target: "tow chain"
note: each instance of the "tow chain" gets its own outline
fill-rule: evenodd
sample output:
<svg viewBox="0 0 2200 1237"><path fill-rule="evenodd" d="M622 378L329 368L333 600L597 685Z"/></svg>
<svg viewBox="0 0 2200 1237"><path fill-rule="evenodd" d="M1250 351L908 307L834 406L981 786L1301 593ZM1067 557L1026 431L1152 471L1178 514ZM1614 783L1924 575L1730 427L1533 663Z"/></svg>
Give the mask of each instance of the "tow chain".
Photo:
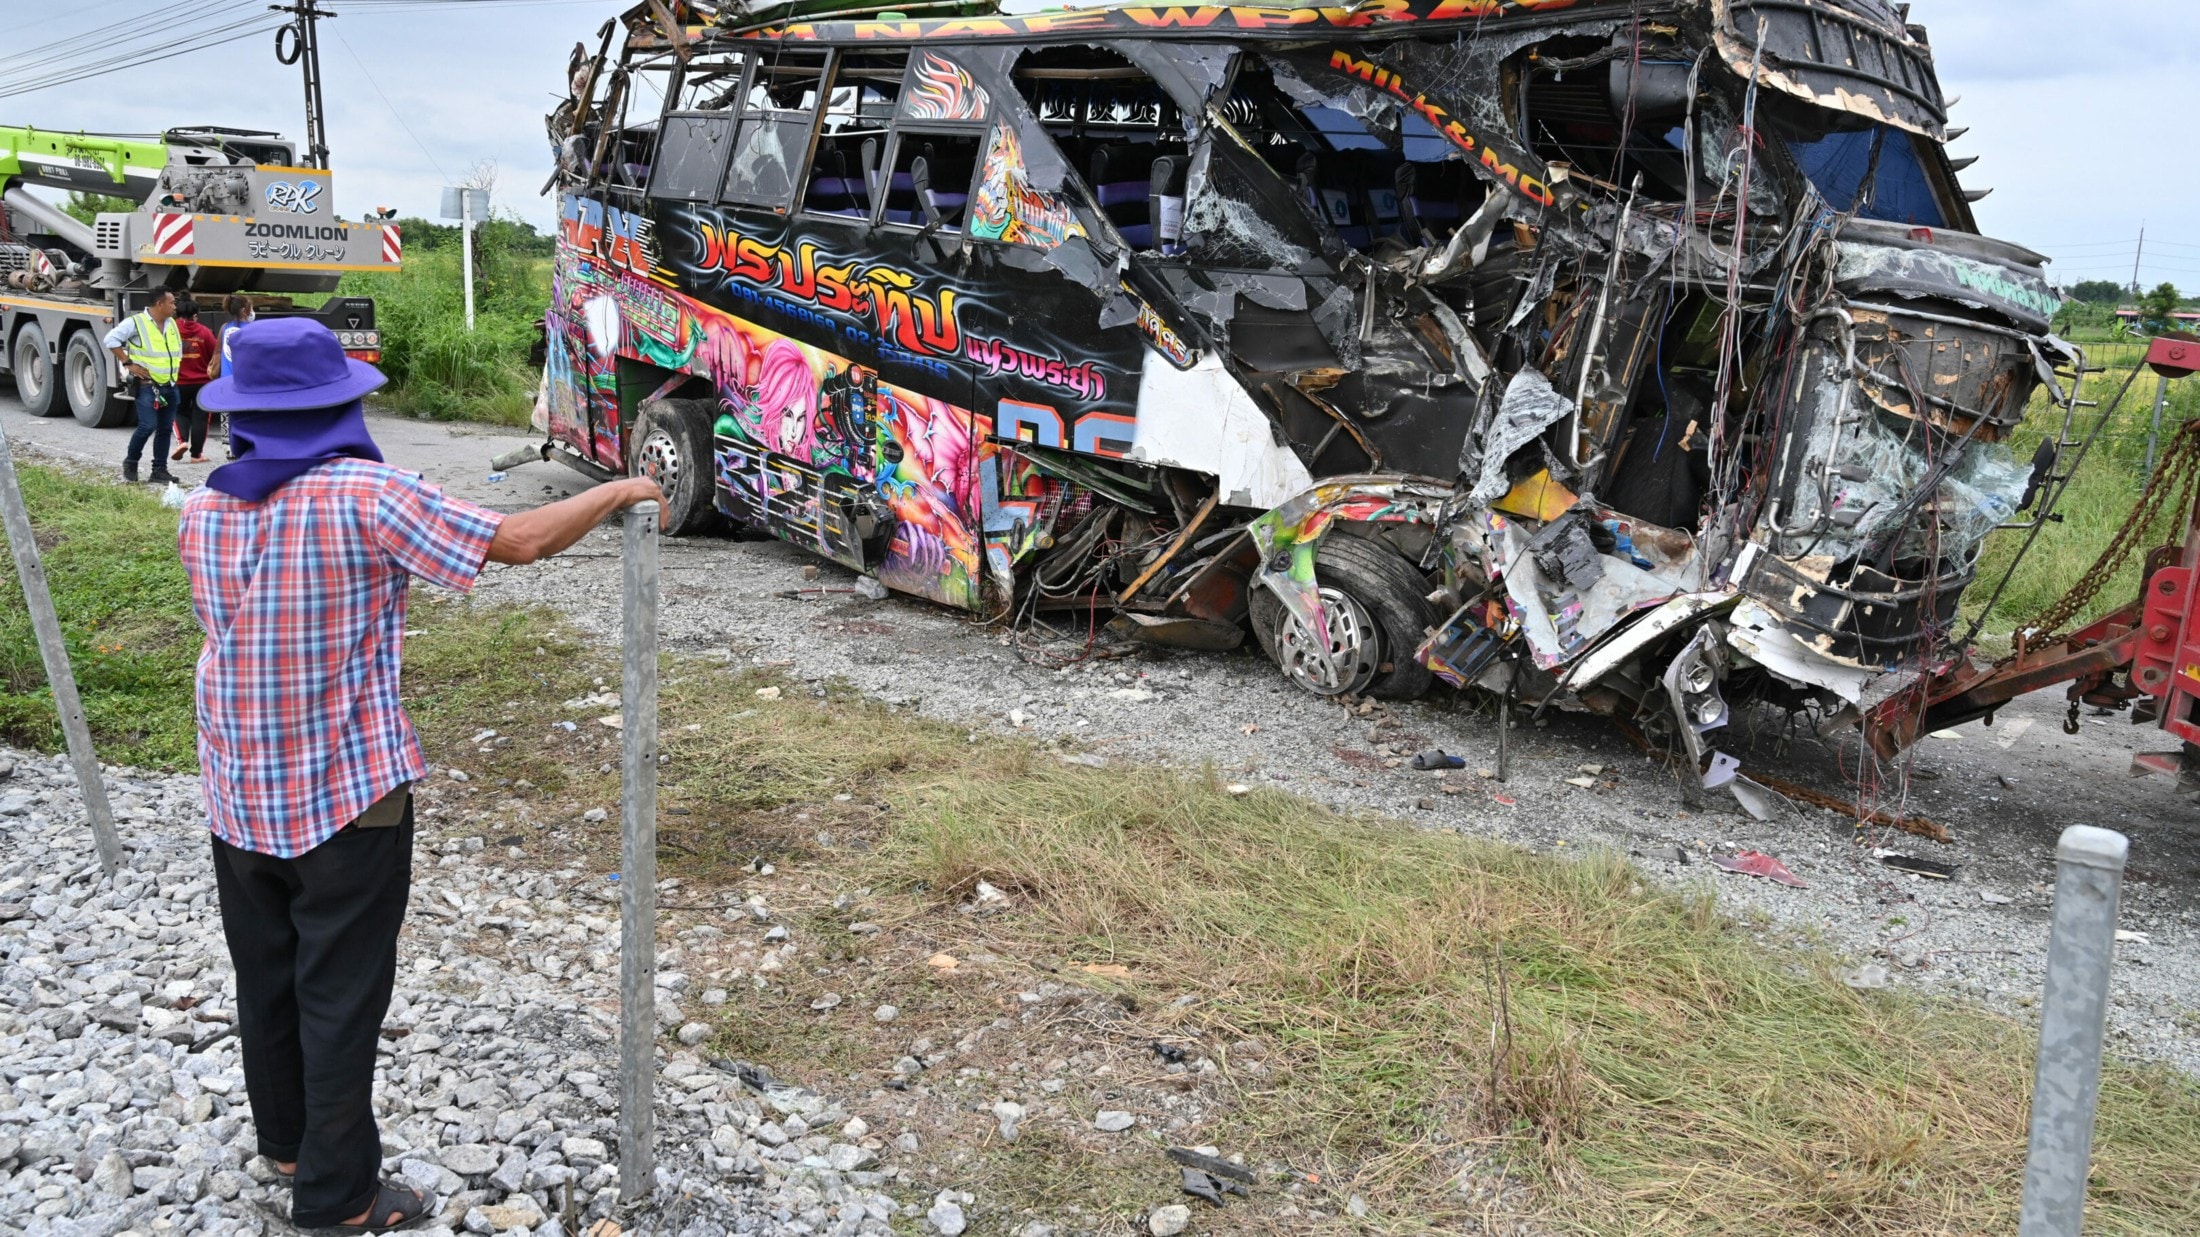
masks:
<svg viewBox="0 0 2200 1237"><path fill-rule="evenodd" d="M2084 611L2148 537L2173 494L2178 502L2175 509L2190 512L2200 474L2200 419L2179 425L2133 508L2132 513L2094 563L2059 598L2028 622L2019 626L2024 646L2038 647L2049 642Z"/></svg>

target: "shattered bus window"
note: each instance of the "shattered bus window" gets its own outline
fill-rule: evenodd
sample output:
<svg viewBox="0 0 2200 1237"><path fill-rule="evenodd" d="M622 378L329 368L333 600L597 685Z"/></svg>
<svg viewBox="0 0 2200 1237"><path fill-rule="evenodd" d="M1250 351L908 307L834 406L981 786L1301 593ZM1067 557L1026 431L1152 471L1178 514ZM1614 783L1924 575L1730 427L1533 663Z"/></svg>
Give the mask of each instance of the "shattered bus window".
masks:
<svg viewBox="0 0 2200 1237"><path fill-rule="evenodd" d="M1968 666L1954 618L1992 531L2046 519L2065 476L2052 454L2018 460L2005 443L2043 385L2068 426L2085 359L2049 332L2057 302L2037 253L1978 235L1923 33L1886 0L1393 0L1351 8L1112 5L926 16L829 0L732 4L669 0L634 8L552 118L561 218L542 423L557 457L598 476L643 470L665 485L674 532L726 521L793 541L916 597L1006 619L1018 632L1117 615L1135 638L1212 649L1252 640L1291 681L1318 695L1415 696L1439 682L1621 717L1711 767L1728 717L1758 702L1860 727L1883 754L1917 734L1919 681Z"/></svg>

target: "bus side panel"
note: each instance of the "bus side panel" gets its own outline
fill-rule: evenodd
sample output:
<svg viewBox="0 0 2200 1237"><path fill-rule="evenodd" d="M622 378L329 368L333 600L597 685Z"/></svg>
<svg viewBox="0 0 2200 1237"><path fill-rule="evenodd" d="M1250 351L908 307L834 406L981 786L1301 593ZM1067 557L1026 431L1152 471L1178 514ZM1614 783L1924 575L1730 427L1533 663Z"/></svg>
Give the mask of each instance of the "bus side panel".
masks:
<svg viewBox="0 0 2200 1237"><path fill-rule="evenodd" d="M724 513L879 577L889 587L961 608L978 609L981 595L977 448L984 432L971 410L878 379L877 373L846 358L694 302L688 302L721 400L714 435L719 506ZM858 517L866 510L891 512L891 537L881 546L865 546Z"/></svg>
<svg viewBox="0 0 2200 1237"><path fill-rule="evenodd" d="M552 303L546 319L548 383L546 402L551 437L583 458L616 471L625 470L618 437L617 361L622 332L619 296L603 267L584 256L561 251L554 268Z"/></svg>

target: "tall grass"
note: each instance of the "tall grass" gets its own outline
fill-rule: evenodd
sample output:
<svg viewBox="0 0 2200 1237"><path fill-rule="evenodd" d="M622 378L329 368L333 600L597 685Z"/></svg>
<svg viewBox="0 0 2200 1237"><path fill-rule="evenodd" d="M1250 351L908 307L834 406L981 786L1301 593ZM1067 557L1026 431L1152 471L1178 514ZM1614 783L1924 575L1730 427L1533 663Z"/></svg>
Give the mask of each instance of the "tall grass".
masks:
<svg viewBox="0 0 2200 1237"><path fill-rule="evenodd" d="M18 463L17 469L87 717L102 758L115 762L177 771L196 768L192 675L202 640L176 550L177 520L149 490L102 484L49 468ZM14 571L0 568L0 741L50 750L60 747L62 736L30 619Z"/></svg>
<svg viewBox="0 0 2200 1237"><path fill-rule="evenodd" d="M527 362L549 294L550 261L511 243L497 228L485 227L478 233L475 257L476 325L470 333L465 326L461 252L454 246L411 250L397 274L354 273L344 277L341 293L375 298L377 325L383 337L382 369L392 380L376 402L424 419L481 421L522 427L528 422L538 375Z"/></svg>
<svg viewBox="0 0 2200 1237"><path fill-rule="evenodd" d="M1282 793L1233 794L1207 778L1080 768L1017 749L997 749L926 785L897 816L870 878L918 882L950 906L982 879L1032 905L1020 953L1125 963L1149 996L1193 995L1208 1044L1247 1040L1269 1046L1271 1073L1211 1137L1351 1181L1394 1218L1459 1232L1469 1203L1447 1179L1468 1140L1505 1152L1514 1170L1540 1185L1538 1208L1557 1230L1603 1232L2007 1232L2012 1228L2025 1151L2032 1036L2017 1023L1954 1005L1848 988L1825 956L1780 947L1718 914L1707 890L1658 890L1612 854L1568 859L1336 814ZM2187 1232L2200 1222L2200 1091L2165 1071L2109 1067L2094 1150L2089 1232Z"/></svg>

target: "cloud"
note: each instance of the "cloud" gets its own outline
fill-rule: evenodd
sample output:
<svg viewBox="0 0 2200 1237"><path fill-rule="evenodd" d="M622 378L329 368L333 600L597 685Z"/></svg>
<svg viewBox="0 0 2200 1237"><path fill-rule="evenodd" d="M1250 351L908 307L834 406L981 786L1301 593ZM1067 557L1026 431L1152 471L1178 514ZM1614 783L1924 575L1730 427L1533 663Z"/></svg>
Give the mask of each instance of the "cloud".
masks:
<svg viewBox="0 0 2200 1237"><path fill-rule="evenodd" d="M2129 277L2129 245L2144 220L2156 258L2141 275L2149 283L2165 277L2200 287L2200 168L2170 136L2200 56L2200 5L2188 0L1917 0L1911 20L1927 24L1945 90L1962 97L1952 123L1971 128L1952 152L1982 158L1962 179L1996 192L1975 208L1984 230L2050 252L2063 277ZM375 205L433 217L442 188L484 158L500 165L497 205L547 229L554 204L536 194L551 166L541 118L556 102L568 49L624 4L618 2L500 6L478 13L349 5L332 0L342 17L324 24L323 57L338 208L353 217ZM43 126L138 131L204 121L301 134L301 97L296 71L276 65L269 40L257 37L138 73L113 76L0 101L0 119ZM95 20L89 5L82 16L40 24L41 40ZM129 7L151 15L165 4L132 0Z"/></svg>

